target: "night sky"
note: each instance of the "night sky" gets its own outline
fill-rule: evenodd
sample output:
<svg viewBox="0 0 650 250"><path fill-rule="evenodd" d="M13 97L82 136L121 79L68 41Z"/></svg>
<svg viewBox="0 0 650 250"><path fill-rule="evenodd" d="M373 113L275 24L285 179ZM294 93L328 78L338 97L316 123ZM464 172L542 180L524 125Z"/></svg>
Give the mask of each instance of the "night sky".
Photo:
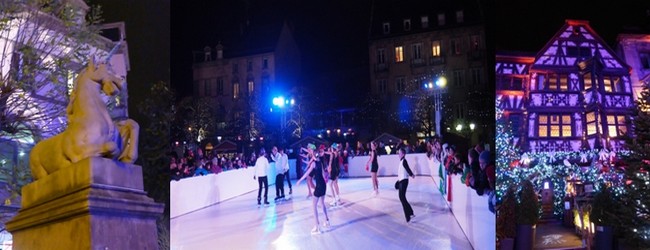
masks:
<svg viewBox="0 0 650 250"><path fill-rule="evenodd" d="M497 50L522 51L537 53L564 24L566 19L573 19L588 20L591 27L612 47L616 42L617 34L622 33L634 26L641 27L649 28L650 20L646 11L650 8L650 1L644 0L602 1L559 1L555 0L547 1L498 0L494 9L495 13L494 28L495 33L494 37Z"/></svg>
<svg viewBox="0 0 650 250"><path fill-rule="evenodd" d="M194 1L172 2L172 28L171 32L172 84L181 95L192 95L192 51L201 51L206 45L213 48L233 30L237 30L238 23L242 20L246 2L263 2L281 10L276 15L285 15L295 28L294 37L301 53L302 71L299 82L312 89L325 86L330 86L322 89L322 96L329 96L341 107L351 107L358 97L369 90L368 47L368 34L370 10L370 0L348 1L341 0L327 1L279 1L275 0L263 1L215 1L210 3ZM256 6L249 11L256 11Z"/></svg>
<svg viewBox="0 0 650 250"><path fill-rule="evenodd" d="M140 115L137 110L137 104L141 102L149 92L150 85L159 81L170 82L170 0L90 0L88 5L100 5L103 12L104 23L119 22L125 22L126 36L129 51L130 69L127 76L129 97L129 115L137 120Z"/></svg>

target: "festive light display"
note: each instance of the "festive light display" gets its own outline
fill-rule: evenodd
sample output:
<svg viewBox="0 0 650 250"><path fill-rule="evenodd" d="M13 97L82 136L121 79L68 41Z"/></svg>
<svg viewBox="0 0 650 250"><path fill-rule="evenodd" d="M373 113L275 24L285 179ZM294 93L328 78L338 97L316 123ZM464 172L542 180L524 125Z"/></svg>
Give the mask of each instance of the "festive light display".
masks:
<svg viewBox="0 0 650 250"><path fill-rule="evenodd" d="M624 191L622 170L614 167L616 159L629 155L629 151L619 151L612 154L608 151L596 150L573 152L560 151L556 152L525 152L521 155L513 142L513 137L511 133L510 125L505 122L503 111L499 106L499 102L497 98L496 107L497 133L496 141L497 157L497 196L500 200L505 193L508 187L512 185L517 186L523 180L527 179L531 180L537 190L541 190L546 182L551 182L554 195L554 215L561 216L564 211L564 199L567 195L567 182L593 183L594 191L598 191L596 184L603 182L614 189L615 195L620 196ZM568 196L575 196L575 187L569 187Z"/></svg>

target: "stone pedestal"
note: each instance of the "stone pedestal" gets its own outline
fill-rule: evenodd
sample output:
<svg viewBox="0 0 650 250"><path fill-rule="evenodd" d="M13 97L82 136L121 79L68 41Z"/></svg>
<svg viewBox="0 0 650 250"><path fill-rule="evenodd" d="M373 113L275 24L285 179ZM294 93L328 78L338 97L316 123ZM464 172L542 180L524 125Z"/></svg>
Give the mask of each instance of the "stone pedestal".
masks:
<svg viewBox="0 0 650 250"><path fill-rule="evenodd" d="M22 207L14 218L6 224L7 230L13 234L13 249L91 249L95 250L116 249L158 249L156 219L163 213L164 205L153 201L143 190L142 170L140 166L122 163L103 158L89 158L22 187Z"/></svg>

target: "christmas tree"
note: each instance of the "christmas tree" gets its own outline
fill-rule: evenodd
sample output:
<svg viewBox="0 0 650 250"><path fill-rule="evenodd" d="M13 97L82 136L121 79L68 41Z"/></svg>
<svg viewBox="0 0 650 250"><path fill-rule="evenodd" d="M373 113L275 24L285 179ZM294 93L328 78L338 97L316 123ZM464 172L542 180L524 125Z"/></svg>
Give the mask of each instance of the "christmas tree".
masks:
<svg viewBox="0 0 650 250"><path fill-rule="evenodd" d="M511 170L510 166L520 158L519 154L514 145L512 131L507 120L503 115L503 111L499 106L499 98L496 98L496 107L495 107L497 131L495 141L497 158L496 156L497 182L497 196L500 201L507 189L512 185L517 185L519 181L512 178L507 173Z"/></svg>
<svg viewBox="0 0 650 250"><path fill-rule="evenodd" d="M628 230L625 234L628 241L634 248L645 249L650 248L650 179L648 172L650 165L650 109L650 90L646 84L637 102L637 107L632 117L633 134L630 135L626 145L631 152L628 157L624 157L625 167L624 176L625 184L624 191L621 198L623 203L620 207L621 228Z"/></svg>

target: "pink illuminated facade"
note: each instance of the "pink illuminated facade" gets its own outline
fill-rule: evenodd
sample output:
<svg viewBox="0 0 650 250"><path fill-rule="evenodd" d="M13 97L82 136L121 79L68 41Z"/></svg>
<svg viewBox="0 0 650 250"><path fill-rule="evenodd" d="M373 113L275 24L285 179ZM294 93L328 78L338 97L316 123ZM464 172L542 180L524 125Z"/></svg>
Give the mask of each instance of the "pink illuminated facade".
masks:
<svg viewBox="0 0 650 250"><path fill-rule="evenodd" d="M496 64L497 97L501 100L500 104L511 123L519 145L525 150L536 152L571 151L600 148L621 149L625 141L621 138L629 131L628 118L632 111L634 101L629 67L598 35L590 26L587 21L575 20L567 20L561 28L536 55L497 53Z"/></svg>

